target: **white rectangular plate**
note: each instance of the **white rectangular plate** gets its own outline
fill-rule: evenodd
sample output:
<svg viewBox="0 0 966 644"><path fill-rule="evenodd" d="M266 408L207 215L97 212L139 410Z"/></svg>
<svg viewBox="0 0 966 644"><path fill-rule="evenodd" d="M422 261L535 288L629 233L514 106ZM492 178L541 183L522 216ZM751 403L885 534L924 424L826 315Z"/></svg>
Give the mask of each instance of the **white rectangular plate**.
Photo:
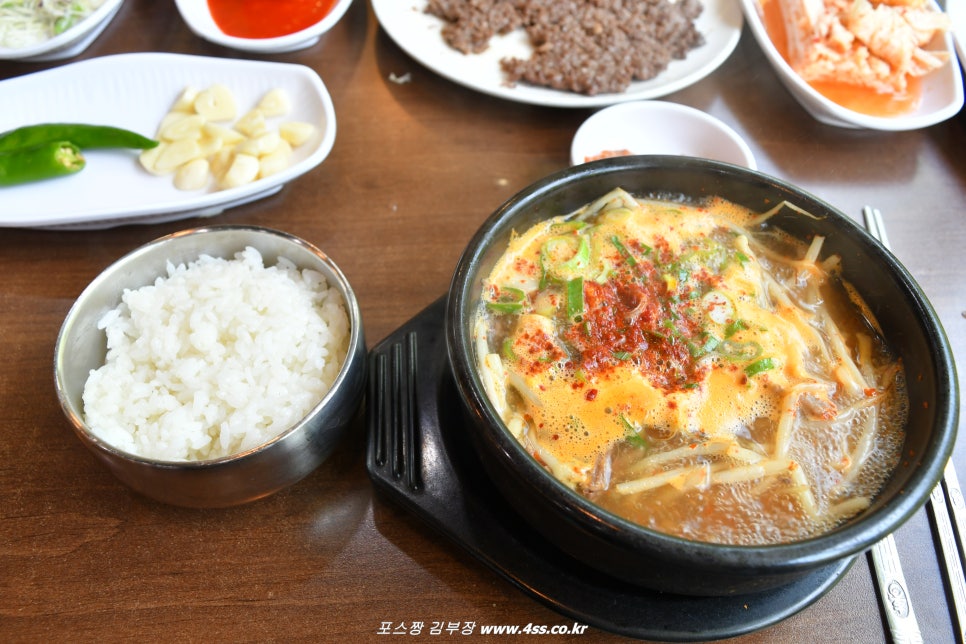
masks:
<svg viewBox="0 0 966 644"><path fill-rule="evenodd" d="M0 82L4 106L0 113L0 132L35 123L67 122L112 125L153 137L160 121L186 87L204 88L217 83L227 86L238 101L239 116L252 108L266 91L277 87L287 92L293 109L279 120L306 121L318 126L314 138L295 149L291 165L282 172L241 187L219 190L212 188L190 192L175 189L172 176L154 176L140 167L137 150L93 150L84 152L88 165L79 173L66 177L0 189L0 227L39 227L102 228L131 223L153 223L195 216L219 215L224 209L278 192L284 184L320 164L334 145L336 124L332 100L317 73L303 65L159 53L136 53L95 58Z"/></svg>

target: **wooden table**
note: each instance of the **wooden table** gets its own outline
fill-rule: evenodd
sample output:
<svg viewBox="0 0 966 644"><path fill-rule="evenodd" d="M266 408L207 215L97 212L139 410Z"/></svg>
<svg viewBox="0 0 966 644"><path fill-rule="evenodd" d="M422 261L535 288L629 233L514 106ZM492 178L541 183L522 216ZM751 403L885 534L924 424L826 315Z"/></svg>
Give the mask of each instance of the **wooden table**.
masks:
<svg viewBox="0 0 966 644"><path fill-rule="evenodd" d="M509 583L405 511L375 493L365 470L365 425L361 422L332 458L291 489L245 507L204 511L167 507L129 492L81 446L58 406L52 376L53 343L70 304L93 277L116 258L155 237L206 222L201 219L87 232L0 230L0 640L152 640L404 641L479 638L479 625L572 625L574 623ZM325 249L345 272L359 296L366 332L371 347L445 293L462 247L489 213L523 186L568 165L570 137L591 111L543 108L494 99L444 80L408 57L380 29L367 2L358 2L317 46L266 60L304 63L318 71L332 94L338 115L338 136L330 157L275 196L225 212L216 222L272 226L302 237ZM902 133L839 130L811 119L783 88L746 31L733 55L711 76L666 98L717 115L747 139L762 170L799 185L859 219L861 206L871 203L884 211L895 253L911 270L935 305L953 344L960 372L966 372L966 114L927 129ZM872 576L865 556L817 603L773 627L739 638L740 642L887 641ZM243 56L193 37L170 1L128 0L111 26L81 58L135 51L191 53L221 57ZM951 621L925 510L906 523L896 535L926 642L953 641ZM55 64L0 63L0 79L53 67ZM421 638L380 634L386 625L426 624ZM476 625L475 636L429 634L433 624ZM592 628L572 641L616 641L622 638ZM966 473L966 453L961 446L954 459ZM411 74L411 83L396 83L390 77Z"/></svg>

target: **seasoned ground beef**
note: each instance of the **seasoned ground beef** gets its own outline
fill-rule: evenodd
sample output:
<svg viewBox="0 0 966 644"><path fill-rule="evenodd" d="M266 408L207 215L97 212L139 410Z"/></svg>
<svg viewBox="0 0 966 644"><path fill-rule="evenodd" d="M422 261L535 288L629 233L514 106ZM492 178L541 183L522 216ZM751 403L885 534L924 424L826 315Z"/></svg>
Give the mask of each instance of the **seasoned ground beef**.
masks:
<svg viewBox="0 0 966 644"><path fill-rule="evenodd" d="M589 95L624 91L632 81L651 79L661 73L673 59L684 59L689 50L704 44L704 37L695 29L694 21L703 10L700 0L508 0L429 0L426 12L445 20L442 35L450 46L466 54L478 53L486 49L492 36L505 34L519 27L526 30L534 51L529 59L505 58L500 63L510 85L522 82Z"/></svg>

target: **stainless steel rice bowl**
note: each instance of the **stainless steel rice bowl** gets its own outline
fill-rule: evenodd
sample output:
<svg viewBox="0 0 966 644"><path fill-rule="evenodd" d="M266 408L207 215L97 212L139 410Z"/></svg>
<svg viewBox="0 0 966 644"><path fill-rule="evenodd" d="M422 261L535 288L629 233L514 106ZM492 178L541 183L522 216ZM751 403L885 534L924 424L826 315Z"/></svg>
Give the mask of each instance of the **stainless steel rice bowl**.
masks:
<svg viewBox="0 0 966 644"><path fill-rule="evenodd" d="M114 475L137 492L166 503L192 507L223 507L245 503L270 495L302 479L327 458L351 424L363 399L366 367L364 334L359 305L347 280L335 263L318 248L292 235L266 228L228 225L191 229L165 236L132 251L104 270L80 295L68 313L57 338L54 363L55 383L58 399L77 436ZM82 395L90 372L104 364L107 348L105 332L97 326L104 314L119 305L123 291L153 283L156 278L166 274L166 263L191 263L203 254L228 259L249 246L259 251L268 267L284 256L300 269L311 269L324 275L330 289L340 292L349 323L347 356L328 392L300 421L262 444L228 456L195 461L173 461L144 457L125 452L96 435L86 423Z"/></svg>

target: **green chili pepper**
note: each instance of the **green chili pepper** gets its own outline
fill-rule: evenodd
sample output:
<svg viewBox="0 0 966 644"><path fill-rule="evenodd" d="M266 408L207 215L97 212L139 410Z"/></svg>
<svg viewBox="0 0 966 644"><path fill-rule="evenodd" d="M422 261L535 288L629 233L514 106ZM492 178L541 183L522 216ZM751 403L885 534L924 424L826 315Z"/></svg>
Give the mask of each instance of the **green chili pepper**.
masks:
<svg viewBox="0 0 966 644"><path fill-rule="evenodd" d="M762 352L762 348L760 344L754 341L744 342L737 342L730 340L724 340L716 347L716 352L723 357L729 360L736 361L745 361L754 360L760 356Z"/></svg>
<svg viewBox="0 0 966 644"><path fill-rule="evenodd" d="M0 153L35 147L42 144L65 141L69 141L81 149L125 148L148 149L156 147L159 142L132 131L110 126L68 123L48 123L25 126L0 134Z"/></svg>
<svg viewBox="0 0 966 644"><path fill-rule="evenodd" d="M57 141L11 152L0 152L0 186L9 186L69 175L77 172L84 168L86 162L77 145L70 142Z"/></svg>
<svg viewBox="0 0 966 644"><path fill-rule="evenodd" d="M541 248L541 265L546 277L561 281L567 281L582 275L586 270L590 260L590 246L585 236L567 235L552 237L545 242Z"/></svg>

